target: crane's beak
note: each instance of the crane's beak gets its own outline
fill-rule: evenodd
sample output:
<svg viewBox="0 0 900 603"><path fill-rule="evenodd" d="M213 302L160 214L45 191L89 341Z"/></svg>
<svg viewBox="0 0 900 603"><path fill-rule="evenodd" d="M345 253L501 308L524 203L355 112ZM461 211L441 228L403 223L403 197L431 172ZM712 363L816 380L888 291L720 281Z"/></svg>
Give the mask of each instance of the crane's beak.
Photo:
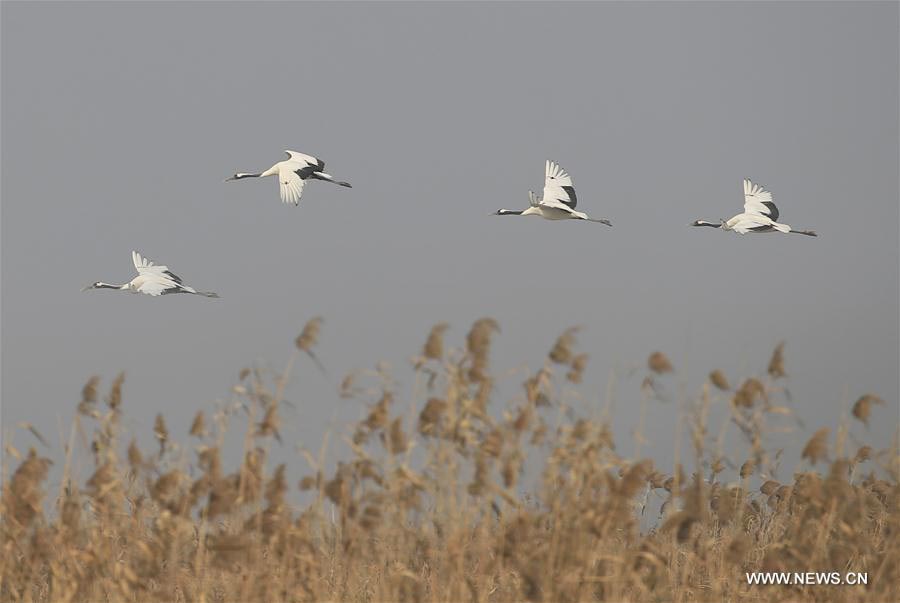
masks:
<svg viewBox="0 0 900 603"><path fill-rule="evenodd" d="M81 292L84 292L93 288L93 284L88 284L90 285L87 285L82 288L81 287Z"/></svg>
<svg viewBox="0 0 900 603"><path fill-rule="evenodd" d="M231 176L227 178L222 182L226 182L231 181L238 179L234 176Z"/></svg>

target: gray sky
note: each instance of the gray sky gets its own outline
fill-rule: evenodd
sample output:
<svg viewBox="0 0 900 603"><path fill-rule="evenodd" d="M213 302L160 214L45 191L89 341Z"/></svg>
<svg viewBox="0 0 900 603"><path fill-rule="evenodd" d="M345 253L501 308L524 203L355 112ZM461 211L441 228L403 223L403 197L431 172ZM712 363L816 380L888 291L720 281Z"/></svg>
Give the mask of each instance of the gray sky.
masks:
<svg viewBox="0 0 900 603"><path fill-rule="evenodd" d="M87 377L127 371L125 398L130 425L149 438L154 415L162 411L181 438L194 411L226 397L241 368L255 362L281 368L304 321L317 314L326 317L319 353L334 377L389 359L409 391L408 357L419 350L432 323L450 321L449 343L461 344L472 319L493 315L503 327L491 358L499 372L538 366L557 335L569 325L583 325L579 344L592 357L584 391L595 406L603 400L611 371L617 375L616 436L628 454L642 371L628 376L655 348L667 352L680 372L665 382L670 394L697 392L707 371L718 366L732 378L764 370L774 344L785 339L790 390L811 431L790 439L795 448L818 426L832 426L858 396L871 391L887 399L868 433L855 423L852 433L886 447L896 429L898 389L898 3L258 4L2 3L2 416L5 428L27 419L57 440L57 417L68 422ZM362 413L359 405L341 401L311 363L303 362L286 394L301 410L285 414L287 438L317 449L324 429L342 426ZM574 178L582 211L612 219L614 226L487 216L499 207L525 208L528 189L540 190L545 158L556 159ZM692 219L724 219L740 211L744 176L768 186L789 225L818 230L819 238L739 235L686 226ZM324 158L329 172L354 184L352 189L311 182L298 209L280 203L275 180L221 182L235 171L259 171L282 159L286 147ZM131 249L169 266L197 289L219 291L220 301L187 296L150 297L78 289L95 280L122 282L132 279ZM654 404L649 415L652 455L662 462L671 457L676 405ZM509 376L506 392L516 395L523 372Z"/></svg>

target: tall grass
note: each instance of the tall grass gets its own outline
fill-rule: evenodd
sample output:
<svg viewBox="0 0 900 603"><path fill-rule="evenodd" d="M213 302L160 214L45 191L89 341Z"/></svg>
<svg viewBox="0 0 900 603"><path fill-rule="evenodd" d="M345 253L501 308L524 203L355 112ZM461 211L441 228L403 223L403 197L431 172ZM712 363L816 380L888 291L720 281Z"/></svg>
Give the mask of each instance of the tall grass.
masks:
<svg viewBox="0 0 900 603"><path fill-rule="evenodd" d="M6 447L0 526L0 601L567 601L900 601L900 487L897 449L850 448L846 425L814 431L803 450L804 470L778 481L779 453L770 447L767 432L776 421L796 419L783 400L784 350L779 345L765 370L732 383L715 369L683 418L693 455L662 467L641 456L647 407L672 364L661 351L650 355L638 400L642 421L634 435L635 459L620 456L608 416L580 417L561 406L561 389L579 386L589 359L576 351L576 329L562 333L540 367L523 382L520 395L504 406L496 398L489 351L499 326L492 318L476 321L460 349L444 349L445 323L434 326L414 364L418 386L412 400L399 400L391 378L383 371L346 377L340 395L367 403L365 417L347 431L348 456L329 472L321 455L304 453L304 478L297 484L288 483L286 466L268 462L273 441L280 440L282 396L299 353L313 357L321 322L315 318L299 337L284 372L270 383L260 371L244 370L235 389L242 403L208 417L199 412L184 437L194 445L191 459L175 441L181 438L159 414L152 429L159 449L141 450L123 428L124 374L116 378L102 402L96 376L85 385L61 463L62 485L49 501L45 486L50 459ZM748 586L746 571L810 571L867 572L867 586ZM727 408L727 421L746 442L749 458L733 459L724 454L725 425L710 426L711 409L718 404ZM227 431L235 423L243 424L242 463L229 472L222 460ZM873 395L862 395L846 419L867 422L884 402ZM93 475L77 484L72 468L79 450L90 451ZM652 496L664 501L658 515L648 504Z"/></svg>

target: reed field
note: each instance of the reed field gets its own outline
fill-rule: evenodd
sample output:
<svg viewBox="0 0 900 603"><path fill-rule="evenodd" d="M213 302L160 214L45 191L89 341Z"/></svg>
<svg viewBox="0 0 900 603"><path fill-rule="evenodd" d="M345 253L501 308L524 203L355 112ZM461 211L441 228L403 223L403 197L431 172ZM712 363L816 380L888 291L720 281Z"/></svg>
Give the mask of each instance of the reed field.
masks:
<svg viewBox="0 0 900 603"><path fill-rule="evenodd" d="M562 334L546 355L535 349L536 365L515 396L499 396L489 354L498 324L488 317L475 322L462 342L444 342L446 324L435 325L411 363L419 386L411 399L402 397L385 370L347 375L339 395L364 410L362 421L328 437L346 440L346 455L335 463L316 450L295 454L297 468L273 462L274 447L283 446L284 392L296 361L314 361L320 322L313 318L302 331L283 374L273 376L245 368L233 390L236 402L196 416L192 425L175 427L159 414L152 429L158 446L140 448L122 420L129 410L124 374L107 383L94 376L85 384L59 458L45 458L38 443L30 450L5 449L0 527L0 601L55 602L113 601L218 602L338 601L357 602L443 601L650 602L805 601L890 602L900 600L900 493L897 442L882 450L849 436L854 424L897 420L896 402L863 392L839 425L801 424L785 392L785 350L780 344L752 375L725 375L714 366L694 398L681 404L684 453L663 466L639 455L651 447L640 439L655 395L673 367L663 352L650 352L639 390L618 394L640 410L640 424L633 434L613 433L608 408L586 417L563 404L560 391L579 387L590 360L578 349L576 328ZM747 572L865 572L866 585L748 585ZM772 432L791 425L790 438L804 439L801 462L786 468ZM227 466L227 440L243 441L240 466ZM48 487L50 465L62 475L59 487ZM91 467L90 475L77 476L77 465Z"/></svg>

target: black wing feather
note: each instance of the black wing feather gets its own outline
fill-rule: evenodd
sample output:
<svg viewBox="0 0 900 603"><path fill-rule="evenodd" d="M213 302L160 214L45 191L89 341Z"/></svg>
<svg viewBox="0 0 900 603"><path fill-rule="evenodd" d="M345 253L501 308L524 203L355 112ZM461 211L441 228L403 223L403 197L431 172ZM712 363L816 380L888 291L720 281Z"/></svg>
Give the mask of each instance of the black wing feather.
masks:
<svg viewBox="0 0 900 603"><path fill-rule="evenodd" d="M309 178L312 174L316 172L320 172L324 170L325 164L323 160L319 160L317 164L309 164L295 171L295 172L300 178L304 180Z"/></svg>
<svg viewBox="0 0 900 603"><path fill-rule="evenodd" d="M567 205L570 209L575 209L577 202L577 197L573 186L562 186L563 189L567 194L569 198L568 200L560 200L563 204Z"/></svg>
<svg viewBox="0 0 900 603"><path fill-rule="evenodd" d="M182 279L178 276L168 270L164 271L163 270L163 274L176 283L180 285L184 284L183 283Z"/></svg>

